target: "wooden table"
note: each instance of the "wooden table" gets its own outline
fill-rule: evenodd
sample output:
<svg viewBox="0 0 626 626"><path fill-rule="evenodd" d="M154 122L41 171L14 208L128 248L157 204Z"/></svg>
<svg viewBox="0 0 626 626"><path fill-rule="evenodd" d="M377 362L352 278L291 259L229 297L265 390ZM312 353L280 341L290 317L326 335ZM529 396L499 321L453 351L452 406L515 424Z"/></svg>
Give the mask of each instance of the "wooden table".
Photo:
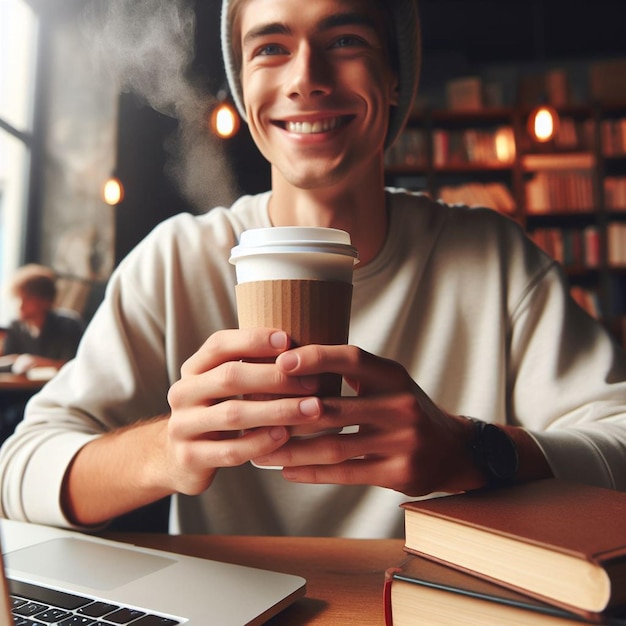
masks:
<svg viewBox="0 0 626 626"><path fill-rule="evenodd" d="M0 373L0 392L9 392L32 393L40 389L47 381L43 380L32 380L23 375L8 373Z"/></svg>
<svg viewBox="0 0 626 626"><path fill-rule="evenodd" d="M185 535L175 536L146 533L108 533L107 537L143 546L205 558L274 570L303 576L307 581L306 597L301 599L268 622L272 626L298 626L302 625L337 626L384 626L382 594L385 570L403 559L403 540L370 540L327 538L255 537L198 535Z"/></svg>

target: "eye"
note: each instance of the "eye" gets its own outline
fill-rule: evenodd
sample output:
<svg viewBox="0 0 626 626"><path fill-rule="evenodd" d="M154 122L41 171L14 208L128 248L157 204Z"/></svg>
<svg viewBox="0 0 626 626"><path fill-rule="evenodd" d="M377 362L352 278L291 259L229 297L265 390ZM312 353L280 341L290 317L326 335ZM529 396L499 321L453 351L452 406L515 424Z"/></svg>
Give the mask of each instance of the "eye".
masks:
<svg viewBox="0 0 626 626"><path fill-rule="evenodd" d="M278 55L286 53L285 49L281 46L277 44L267 44L258 48L255 53L255 56L271 56Z"/></svg>
<svg viewBox="0 0 626 626"><path fill-rule="evenodd" d="M332 47L339 48L363 46L367 43L360 37L353 35L344 35L335 40Z"/></svg>

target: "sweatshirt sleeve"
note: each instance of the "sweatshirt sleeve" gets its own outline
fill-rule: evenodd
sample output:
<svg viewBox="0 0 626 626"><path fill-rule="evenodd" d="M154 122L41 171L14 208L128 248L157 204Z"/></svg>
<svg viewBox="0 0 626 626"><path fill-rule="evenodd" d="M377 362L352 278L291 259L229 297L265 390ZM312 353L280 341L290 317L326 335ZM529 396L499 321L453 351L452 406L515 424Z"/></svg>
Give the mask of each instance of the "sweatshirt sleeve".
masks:
<svg viewBox="0 0 626 626"><path fill-rule="evenodd" d="M62 526L71 526L62 511L60 496L65 473L76 453L91 440L113 430L141 419L163 414L169 410L166 397L169 385L164 344L163 313L159 305L161 298L156 296L146 301L145 288L138 283L138 276L158 284L160 269L149 248L126 260L110 279L104 300L86 330L75 357L28 402L24 418L0 450L0 514L13 519Z"/></svg>
<svg viewBox="0 0 626 626"><path fill-rule="evenodd" d="M105 299L86 331L75 358L71 361L28 402L24 418L0 450L0 482L2 486L0 514L13 519L62 526L71 526L62 511L60 497L65 472L79 449L96 437L139 419L165 413L168 409L166 399L167 383L159 324L144 311L131 282L116 275L111 279Z"/></svg>
<svg viewBox="0 0 626 626"><path fill-rule="evenodd" d="M15 519L47 524L70 526L63 514L60 498L64 475L77 452L92 439L133 423L170 413L166 395L172 383L179 378L181 365L217 328L236 327L233 281L234 271L225 252L233 245L234 236L231 222L216 211L213 215L202 218L181 214L162 223L123 260L109 280L104 299L85 331L76 355L29 403L23 420L0 450L0 514Z"/></svg>
<svg viewBox="0 0 626 626"><path fill-rule="evenodd" d="M528 430L544 452L556 477L618 489L626 491L626 356L624 351L602 326L579 307L570 296L567 281L559 266L552 265L543 272L525 293L512 314L511 327L509 379L513 409L512 417Z"/></svg>

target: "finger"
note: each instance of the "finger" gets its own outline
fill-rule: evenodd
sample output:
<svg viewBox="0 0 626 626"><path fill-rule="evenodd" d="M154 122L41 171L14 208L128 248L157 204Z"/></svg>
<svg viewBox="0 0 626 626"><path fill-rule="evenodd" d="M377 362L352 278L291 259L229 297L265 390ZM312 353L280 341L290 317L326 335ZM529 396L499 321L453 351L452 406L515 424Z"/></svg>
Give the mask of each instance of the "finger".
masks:
<svg viewBox="0 0 626 626"><path fill-rule="evenodd" d="M345 345L324 345L314 344L296 348L282 353L277 357L276 362L280 370L289 375L296 375L300 376L318 374L327 372L340 374L355 384L359 393L365 393L372 389L383 391L396 391L411 388L414 384L405 369L399 364L390 360L375 356L355 346Z"/></svg>
<svg viewBox="0 0 626 626"><path fill-rule="evenodd" d="M406 451L415 447L414 442L415 436L411 437L411 431L407 430L389 431L384 433L362 432L357 433L333 435L321 435L312 438L300 439L293 437L288 445L278 450L268 457L253 459L261 465L280 465L287 467L338 465L350 460L384 458L392 456L406 456Z"/></svg>
<svg viewBox="0 0 626 626"><path fill-rule="evenodd" d="M284 467L282 471L283 477L291 482L314 484L370 485L384 487L402 491L405 485L388 483L388 477L393 476L395 471L396 460L388 458L374 459L352 459L339 464L326 466L316 465L296 467Z"/></svg>
<svg viewBox="0 0 626 626"><path fill-rule="evenodd" d="M397 430L407 427L413 428L423 423L426 416L422 400L422 394L416 394L411 391L403 391L399 393L382 393L365 397L323 398L323 416L319 423L321 427L369 426L377 430Z"/></svg>
<svg viewBox="0 0 626 626"><path fill-rule="evenodd" d="M282 397L296 395L296 396L311 395L317 391L319 384L318 378L314 376L286 376L272 363L253 363L242 361L231 361L215 367L211 372L200 375L197 382L203 386L205 396L212 398L228 398L241 395L247 395L278 396Z"/></svg>
<svg viewBox="0 0 626 626"><path fill-rule="evenodd" d="M286 376L272 363L254 363L239 361L230 361L219 365L209 371L194 376L182 378L171 386L168 395L168 401L173 410L196 406L210 406L229 398L237 396L281 397L310 395L316 392L319 386L319 380L314 376Z"/></svg>
<svg viewBox="0 0 626 626"><path fill-rule="evenodd" d="M365 397L325 398L322 402L322 416L312 425L296 427L291 430L292 435L305 435L314 432L313 428L319 432L330 429L339 429L357 426L363 434L367 429L379 432L386 431L400 432L406 428L411 429L428 427L427 415L421 401L422 394L418 395L411 392L403 392L398 394L379 394Z"/></svg>
<svg viewBox="0 0 626 626"><path fill-rule="evenodd" d="M283 426L274 426L272 427L260 428L245 432L240 437L222 440L198 440L189 444L185 449L185 466L198 472L205 468L233 467L248 462L252 457L270 453L286 443L289 438L288 429Z"/></svg>
<svg viewBox="0 0 626 626"><path fill-rule="evenodd" d="M180 373L184 376L198 374L212 369L218 365L233 360L249 359L274 358L289 347L289 339L286 333L280 330L264 328L253 328L249 329L228 329L215 332L204 343L182 366Z"/></svg>
<svg viewBox="0 0 626 626"><path fill-rule="evenodd" d="M263 427L280 426L290 426L302 424L310 424L318 421L322 413L321 404L319 398L289 398L277 400L259 401L229 400L205 409L198 409L195 413L193 418L185 414L185 418L170 421L170 433L172 437L182 440L191 440L205 437L210 432L240 432Z"/></svg>

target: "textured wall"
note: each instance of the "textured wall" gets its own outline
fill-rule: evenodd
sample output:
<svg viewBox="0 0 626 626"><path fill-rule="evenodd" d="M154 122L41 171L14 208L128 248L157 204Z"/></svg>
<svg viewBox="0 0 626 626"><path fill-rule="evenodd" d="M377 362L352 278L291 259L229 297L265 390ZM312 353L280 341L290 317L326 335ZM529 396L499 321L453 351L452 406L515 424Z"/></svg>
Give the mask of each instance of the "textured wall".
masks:
<svg viewBox="0 0 626 626"><path fill-rule="evenodd" d="M105 279L112 269L113 261L114 213L104 202L101 195L102 185L113 170L116 149L117 105L116 87L89 52L86 38L77 21L72 19L59 24L53 29L47 66L49 91L44 96L47 102L45 117L44 170L42 201L41 259L59 271L90 279Z"/></svg>

